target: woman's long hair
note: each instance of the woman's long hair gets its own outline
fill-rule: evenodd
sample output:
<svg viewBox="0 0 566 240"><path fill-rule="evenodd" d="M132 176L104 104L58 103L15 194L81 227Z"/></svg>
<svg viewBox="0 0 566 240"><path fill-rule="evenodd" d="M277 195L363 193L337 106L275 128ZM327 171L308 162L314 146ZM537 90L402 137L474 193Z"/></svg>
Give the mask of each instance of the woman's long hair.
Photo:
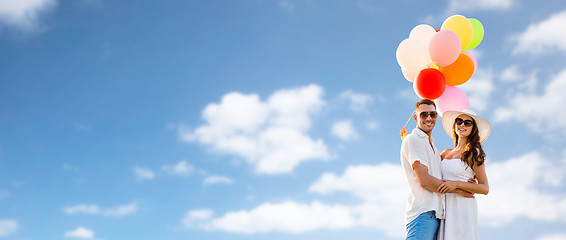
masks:
<svg viewBox="0 0 566 240"><path fill-rule="evenodd" d="M464 162L473 169L474 165L481 166L485 162L486 156L484 152L480 142L479 131L477 127L476 121L472 118L473 123L472 130L470 134L467 139L468 141L466 145L462 154L462 161ZM456 125L454 121L452 130L454 135L453 139L455 147L458 147L459 137L456 133Z"/></svg>

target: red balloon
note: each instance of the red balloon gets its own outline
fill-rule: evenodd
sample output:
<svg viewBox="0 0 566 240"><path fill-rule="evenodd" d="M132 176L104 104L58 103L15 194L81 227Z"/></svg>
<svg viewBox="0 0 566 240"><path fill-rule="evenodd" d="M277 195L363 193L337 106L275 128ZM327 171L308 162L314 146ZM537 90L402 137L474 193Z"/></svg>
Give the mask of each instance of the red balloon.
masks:
<svg viewBox="0 0 566 240"><path fill-rule="evenodd" d="M446 81L444 76L439 70L432 68L427 68L420 71L415 80L413 84L414 90L417 95L422 98L431 99L436 99L441 96L444 92L446 88Z"/></svg>

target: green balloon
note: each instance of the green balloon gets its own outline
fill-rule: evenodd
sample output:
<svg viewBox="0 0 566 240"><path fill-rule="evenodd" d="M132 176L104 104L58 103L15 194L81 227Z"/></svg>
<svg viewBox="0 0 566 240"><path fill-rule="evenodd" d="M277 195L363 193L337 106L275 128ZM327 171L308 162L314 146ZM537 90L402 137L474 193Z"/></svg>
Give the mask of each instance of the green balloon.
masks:
<svg viewBox="0 0 566 240"><path fill-rule="evenodd" d="M483 39L484 35L484 29L482 23L478 20L474 18L467 19L471 22L473 31L472 35L472 39L470 43L464 50L468 50L472 49L476 47L480 44Z"/></svg>

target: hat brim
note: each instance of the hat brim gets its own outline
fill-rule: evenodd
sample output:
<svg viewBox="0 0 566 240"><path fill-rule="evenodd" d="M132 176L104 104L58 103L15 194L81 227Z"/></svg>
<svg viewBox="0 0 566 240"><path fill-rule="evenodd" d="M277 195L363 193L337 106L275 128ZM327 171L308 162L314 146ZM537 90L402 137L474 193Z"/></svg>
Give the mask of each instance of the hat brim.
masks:
<svg viewBox="0 0 566 240"><path fill-rule="evenodd" d="M472 117L475 121L479 131L480 143L483 143L489 136L491 132L491 125L488 120L481 117L470 111L463 110L465 111L447 111L443 113L442 117L442 121L443 127L445 131L451 138L455 138L453 131L453 125L457 117L463 114Z"/></svg>

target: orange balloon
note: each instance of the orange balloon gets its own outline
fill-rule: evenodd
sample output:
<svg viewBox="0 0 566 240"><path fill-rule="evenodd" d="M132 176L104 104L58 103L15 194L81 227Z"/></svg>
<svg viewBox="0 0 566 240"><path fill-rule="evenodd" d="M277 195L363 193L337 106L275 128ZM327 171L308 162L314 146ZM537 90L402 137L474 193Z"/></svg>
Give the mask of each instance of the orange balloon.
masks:
<svg viewBox="0 0 566 240"><path fill-rule="evenodd" d="M467 55L461 52L459 56L455 62L447 66L439 68L439 71L444 75L447 85L454 86L460 85L468 81L472 77L475 72L475 66L473 60Z"/></svg>

